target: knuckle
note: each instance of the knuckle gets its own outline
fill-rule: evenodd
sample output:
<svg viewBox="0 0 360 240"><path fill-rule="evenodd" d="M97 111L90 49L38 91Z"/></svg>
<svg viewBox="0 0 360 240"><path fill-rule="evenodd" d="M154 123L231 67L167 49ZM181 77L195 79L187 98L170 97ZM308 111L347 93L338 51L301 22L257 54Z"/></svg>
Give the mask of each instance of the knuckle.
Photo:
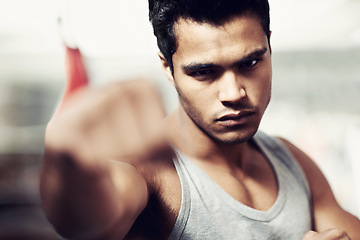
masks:
<svg viewBox="0 0 360 240"><path fill-rule="evenodd" d="M312 239L318 235L318 233L314 231L308 231L304 236L302 240L305 240Z"/></svg>

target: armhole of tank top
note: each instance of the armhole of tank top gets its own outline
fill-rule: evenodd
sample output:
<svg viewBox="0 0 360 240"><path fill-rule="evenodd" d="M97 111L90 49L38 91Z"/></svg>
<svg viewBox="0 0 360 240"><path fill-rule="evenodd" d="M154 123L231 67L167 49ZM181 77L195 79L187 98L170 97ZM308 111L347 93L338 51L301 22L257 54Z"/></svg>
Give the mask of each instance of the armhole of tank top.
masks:
<svg viewBox="0 0 360 240"><path fill-rule="evenodd" d="M181 153L175 148L174 147L176 155L173 160L174 165L180 181L181 187L181 203L180 208L177 219L168 239L170 240L174 240L181 239L187 223L190 211L191 204L191 200L189 186L184 175L184 170L181 165Z"/></svg>

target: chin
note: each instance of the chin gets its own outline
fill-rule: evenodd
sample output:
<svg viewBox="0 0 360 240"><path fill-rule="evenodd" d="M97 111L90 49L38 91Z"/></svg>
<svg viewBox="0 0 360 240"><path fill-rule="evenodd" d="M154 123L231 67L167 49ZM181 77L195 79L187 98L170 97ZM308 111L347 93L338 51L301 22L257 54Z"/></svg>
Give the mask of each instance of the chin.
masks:
<svg viewBox="0 0 360 240"><path fill-rule="evenodd" d="M228 145L234 145L247 142L248 141L256 134L257 130L257 127L255 130L243 131L242 131L239 133L232 133L231 132L231 136L212 136L213 139L217 142ZM230 133L228 134L225 135L230 135Z"/></svg>

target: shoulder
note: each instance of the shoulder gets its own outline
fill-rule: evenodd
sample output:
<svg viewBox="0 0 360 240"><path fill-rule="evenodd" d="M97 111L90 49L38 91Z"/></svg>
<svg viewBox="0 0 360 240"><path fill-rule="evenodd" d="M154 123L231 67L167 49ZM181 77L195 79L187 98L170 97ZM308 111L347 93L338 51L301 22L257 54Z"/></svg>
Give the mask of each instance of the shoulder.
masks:
<svg viewBox="0 0 360 240"><path fill-rule="evenodd" d="M138 217L125 239L166 239L170 233L175 223L181 204L181 184L174 165L173 160L176 157L172 154L170 155L162 156L136 166L136 167L143 176L148 187L148 192L149 196L147 204L145 208Z"/></svg>
<svg viewBox="0 0 360 240"><path fill-rule="evenodd" d="M330 187L325 177L319 168L310 157L305 154L305 153L288 141L280 138L280 139L289 150L292 153L303 169L307 177L310 186L312 198L314 227L317 232L322 232L328 229L340 229L345 231L353 239L360 239L360 223L359 219L342 209L336 200Z"/></svg>
<svg viewBox="0 0 360 240"><path fill-rule="evenodd" d="M159 155L152 157L146 161L134 164L135 168L139 171L145 180L147 184L149 191L149 195L156 194L162 196L167 194L167 189L166 187L168 183L172 183L171 186L175 182L179 181L177 173L175 168L174 161L175 157L176 159L176 154L172 148L168 148L167 150Z"/></svg>
<svg viewBox="0 0 360 240"><path fill-rule="evenodd" d="M268 135L262 132L258 132L254 137L255 141L260 148L269 159L273 159L273 164L279 164L287 169L285 170L288 171L295 177L297 182L303 187L306 192L308 199L311 199L312 195L309 180L307 175L303 167L298 160L298 155L301 155L296 153L292 147L296 147L286 140Z"/></svg>
<svg viewBox="0 0 360 240"><path fill-rule="evenodd" d="M296 171L300 170L303 174L309 166L314 167L313 161L302 151L294 145L288 141L282 138L270 136L262 132L258 132L256 136L255 135L255 140L258 144L263 146L263 150L268 152L269 154L274 155L278 158L290 169ZM308 176L305 177L308 178ZM308 180L310 179L305 179Z"/></svg>

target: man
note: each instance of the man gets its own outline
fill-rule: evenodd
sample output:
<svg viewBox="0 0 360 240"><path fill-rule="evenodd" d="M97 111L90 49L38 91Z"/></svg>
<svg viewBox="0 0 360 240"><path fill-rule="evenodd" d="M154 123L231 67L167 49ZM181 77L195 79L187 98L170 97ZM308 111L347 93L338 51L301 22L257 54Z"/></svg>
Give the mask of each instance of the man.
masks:
<svg viewBox="0 0 360 240"><path fill-rule="evenodd" d="M44 209L49 219L64 237L78 239L309 239L360 239L360 220L340 208L334 197L326 180L316 165L300 150L285 140L272 138L257 130L271 95L271 57L268 2L264 0L239 1L201 0L196 1L184 0L171 1L149 0L150 16L161 53L159 54L165 74L178 93L180 104L174 112L165 118L161 101L150 83L141 80L118 83L98 89L84 89L73 95L49 123L46 133L46 152L41 178L41 190Z"/></svg>

